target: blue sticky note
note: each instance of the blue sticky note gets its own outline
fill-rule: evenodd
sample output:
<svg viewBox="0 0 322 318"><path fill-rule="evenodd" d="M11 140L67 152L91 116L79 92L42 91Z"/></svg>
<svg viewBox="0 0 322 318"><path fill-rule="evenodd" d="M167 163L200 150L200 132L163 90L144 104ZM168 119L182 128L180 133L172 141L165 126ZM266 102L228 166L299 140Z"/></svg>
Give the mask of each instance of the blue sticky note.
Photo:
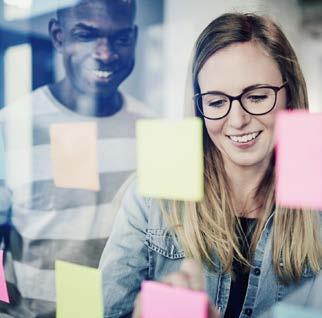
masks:
<svg viewBox="0 0 322 318"><path fill-rule="evenodd" d="M299 306L292 305L284 303L280 303L273 307L273 317L276 318L322 318L322 312L308 308Z"/></svg>
<svg viewBox="0 0 322 318"><path fill-rule="evenodd" d="M0 129L0 179L4 179L5 175L5 159L4 144L2 134Z"/></svg>

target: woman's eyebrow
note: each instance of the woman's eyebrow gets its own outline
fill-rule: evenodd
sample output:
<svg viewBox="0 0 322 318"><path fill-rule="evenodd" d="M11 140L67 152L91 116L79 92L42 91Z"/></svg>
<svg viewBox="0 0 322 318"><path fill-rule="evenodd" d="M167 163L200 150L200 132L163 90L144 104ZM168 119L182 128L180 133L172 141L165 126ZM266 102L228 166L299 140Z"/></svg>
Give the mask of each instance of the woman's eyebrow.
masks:
<svg viewBox="0 0 322 318"><path fill-rule="evenodd" d="M272 86L272 84L266 83L256 83L258 84L254 84L246 87L242 90L241 94L248 91L259 87L268 86ZM206 92L209 93L217 93L226 95L230 95L229 94L223 91L219 90L210 90Z"/></svg>
<svg viewBox="0 0 322 318"><path fill-rule="evenodd" d="M248 91L259 87L266 86L272 86L272 84L266 83L256 83L258 84L254 84L247 87L243 89L242 93L246 91Z"/></svg>

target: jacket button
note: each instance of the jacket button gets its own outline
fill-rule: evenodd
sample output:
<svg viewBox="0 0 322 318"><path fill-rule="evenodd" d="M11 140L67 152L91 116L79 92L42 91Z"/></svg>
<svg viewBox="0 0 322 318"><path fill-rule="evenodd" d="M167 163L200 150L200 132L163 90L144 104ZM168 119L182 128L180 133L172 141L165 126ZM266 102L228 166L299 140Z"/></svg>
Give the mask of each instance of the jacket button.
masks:
<svg viewBox="0 0 322 318"><path fill-rule="evenodd" d="M253 311L251 308L247 308L245 309L245 313L247 316L251 316Z"/></svg>
<svg viewBox="0 0 322 318"><path fill-rule="evenodd" d="M257 276L259 276L261 272L262 271L258 268L255 268L254 270L254 274Z"/></svg>

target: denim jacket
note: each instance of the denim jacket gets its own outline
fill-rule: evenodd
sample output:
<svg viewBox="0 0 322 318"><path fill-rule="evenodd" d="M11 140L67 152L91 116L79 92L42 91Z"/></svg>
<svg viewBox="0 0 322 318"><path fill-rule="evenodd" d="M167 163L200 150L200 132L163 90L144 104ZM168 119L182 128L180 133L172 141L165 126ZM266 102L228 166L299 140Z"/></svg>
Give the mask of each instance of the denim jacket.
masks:
<svg viewBox="0 0 322 318"><path fill-rule="evenodd" d="M136 180L128 188L117 216L112 233L106 245L102 255L99 267L102 271L103 279L105 318L130 317L133 309L135 299L143 280L159 280L171 272L179 270L181 262L185 256L184 252L168 230L161 214L158 200L142 197L138 194ZM267 222L257 246L251 265L249 276L249 281L244 303L240 316L242 318L257 317L300 286L311 288L315 280L315 275L308 267L304 271L301 281L286 286L279 282L275 274L272 264L271 249L273 214ZM231 276L227 273L215 273L204 270L205 285L207 294L214 304L220 309L222 316L224 316L228 301L231 282ZM219 259L215 260L216 264L220 266ZM304 287L303 296L307 292ZM301 294L298 299L301 301Z"/></svg>

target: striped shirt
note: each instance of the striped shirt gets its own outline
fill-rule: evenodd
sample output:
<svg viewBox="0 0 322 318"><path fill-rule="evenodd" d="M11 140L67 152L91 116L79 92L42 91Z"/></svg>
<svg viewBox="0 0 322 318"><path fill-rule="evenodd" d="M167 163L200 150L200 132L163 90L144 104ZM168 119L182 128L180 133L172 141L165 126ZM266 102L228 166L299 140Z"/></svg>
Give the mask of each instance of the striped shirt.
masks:
<svg viewBox="0 0 322 318"><path fill-rule="evenodd" d="M10 306L0 302L0 311L16 317L55 317L55 289L54 266L56 258L62 260L93 267L97 267L102 250L110 233L118 203L115 195L130 173L136 168L135 151L135 121L140 118L153 117L153 113L141 103L129 96L123 94L124 106L116 115L102 118L82 116L67 109L54 98L47 86L43 86L12 105L5 107L0 113L0 132L3 137L5 148L6 175L4 180L0 180L0 223L3 236L2 245L5 249L5 274L8 283ZM97 145L99 177L101 190L97 192L86 190L56 188L53 182L49 128L52 123L86 122L94 120L97 124L98 137Z"/></svg>

